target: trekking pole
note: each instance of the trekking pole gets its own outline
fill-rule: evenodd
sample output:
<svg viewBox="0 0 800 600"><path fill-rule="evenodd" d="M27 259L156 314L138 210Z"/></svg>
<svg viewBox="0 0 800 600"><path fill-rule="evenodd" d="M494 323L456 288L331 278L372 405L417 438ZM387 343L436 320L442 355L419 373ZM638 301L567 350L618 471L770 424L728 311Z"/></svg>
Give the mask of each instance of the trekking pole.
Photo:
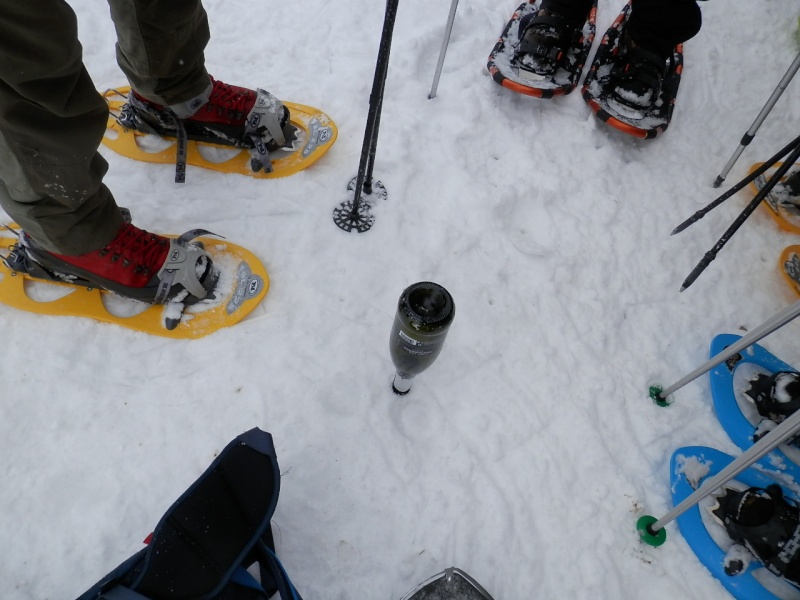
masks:
<svg viewBox="0 0 800 600"><path fill-rule="evenodd" d="M370 149L367 167L363 184L363 189L368 195L373 193L373 172L377 146L385 87L385 80L388 72L385 70L382 76L383 80L377 113L375 120L373 136L373 141L370 145ZM388 69L388 61L387 59L386 66Z"/></svg>
<svg viewBox="0 0 800 600"><path fill-rule="evenodd" d="M369 230L374 222L374 217L370 212L370 205L362 201L361 196L369 162L370 188L371 184L372 164L374 160L378 129L388 68L389 55L395 19L399 0L387 0L383 27L374 77L358 173L355 180L353 200L341 203L333 212L333 219L337 226L348 232L354 230L361 232Z"/></svg>
<svg viewBox="0 0 800 600"><path fill-rule="evenodd" d="M669 523L697 504L702 500L773 450L782 443L796 434L800 428L800 411L796 411L760 440L749 449L734 460L725 468L713 477L703 482L702 486L685 499L681 503L659 519L647 515L640 518L637 523L637 528L644 540L652 545L660 545L664 540L666 535L663 529Z"/></svg>
<svg viewBox="0 0 800 600"><path fill-rule="evenodd" d="M442 69L453 26L458 4L458 0L452 0L449 14L441 47L436 69L431 89L428 98L431 99L435 98Z"/></svg>
<svg viewBox="0 0 800 600"><path fill-rule="evenodd" d="M800 300L778 312L747 335L743 337L735 343L730 345L692 372L662 391L657 391L654 387L652 396L655 401L666 402L669 395L726 360L735 354L748 347L785 325L800 315Z"/></svg>
<svg viewBox="0 0 800 600"><path fill-rule="evenodd" d="M799 53L785 74L750 128L745 134L741 140L739 146L721 172L717 177L713 185L715 188L721 185L728 173L740 156L746 147L752 140L765 119L776 103L800 67L800 53Z"/></svg>
<svg viewBox="0 0 800 600"><path fill-rule="evenodd" d="M691 217L680 224L672 231L670 235L674 235L682 231L705 216L706 214L749 184L765 172L792 150L800 145L800 136L799 136L765 162L762 166L757 169L730 189L703 208L694 213Z"/></svg>
<svg viewBox="0 0 800 600"><path fill-rule="evenodd" d="M711 250L709 250L685 280L680 290L682 292L689 287L713 260L721 249L767 195L771 192L773 188L793 165L800 155L800 144L789 156L787 161L782 164L755 197L742 212L723 235Z"/></svg>

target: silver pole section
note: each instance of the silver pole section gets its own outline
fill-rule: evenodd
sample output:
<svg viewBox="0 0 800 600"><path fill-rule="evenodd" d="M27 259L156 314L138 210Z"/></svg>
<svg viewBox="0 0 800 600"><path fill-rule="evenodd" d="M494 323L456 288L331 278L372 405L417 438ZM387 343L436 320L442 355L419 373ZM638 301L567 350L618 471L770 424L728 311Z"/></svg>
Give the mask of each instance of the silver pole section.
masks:
<svg viewBox="0 0 800 600"><path fill-rule="evenodd" d="M428 98L433 99L436 95L439 80L451 34L458 4L458 0L452 0L449 14L441 47L433 82Z"/></svg>
<svg viewBox="0 0 800 600"><path fill-rule="evenodd" d="M725 166L723 170L717 177L714 183L714 188L719 187L735 163L743 152L745 148L752 140L765 119L776 103L800 67L800 53L798 55L774 91L750 128L743 137L738 148Z"/></svg>
<svg viewBox="0 0 800 600"><path fill-rule="evenodd" d="M666 399L669 395L726 360L733 355L760 340L800 315L800 300L773 316L737 342L726 348L704 364L674 384L658 394L661 399Z"/></svg>
<svg viewBox="0 0 800 600"><path fill-rule="evenodd" d="M760 440L756 444L733 461L715 476L705 481L702 486L669 512L650 526L650 534L657 531L698 503L706 497L773 450L800 430L800 411L797 411Z"/></svg>

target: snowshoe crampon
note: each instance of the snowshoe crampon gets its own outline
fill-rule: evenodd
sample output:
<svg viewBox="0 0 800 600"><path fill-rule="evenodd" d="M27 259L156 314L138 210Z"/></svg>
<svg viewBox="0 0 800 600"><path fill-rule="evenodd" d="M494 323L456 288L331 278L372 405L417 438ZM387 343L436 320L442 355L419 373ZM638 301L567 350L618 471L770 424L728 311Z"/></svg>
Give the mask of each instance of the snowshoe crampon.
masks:
<svg viewBox="0 0 800 600"><path fill-rule="evenodd" d="M539 7L536 0L531 0L520 5L504 28L488 59L487 67L494 81L506 88L519 93L540 98L549 98L570 93L576 86L595 36L596 27L595 22L597 3L594 3L581 30L575 31L575 35L563 41L564 48L557 48L557 55L547 59L552 60L555 68L550 72L542 74L530 69L526 63L527 57L521 51L520 28L522 24L524 34L525 24L538 15Z"/></svg>
<svg viewBox="0 0 800 600"><path fill-rule="evenodd" d="M800 206L787 201L786 195L781 193L780 189L773 188L764 199L761 204L770 214L780 228L791 233L800 234ZM778 162L773 167L757 177L750 185L754 196L764 187L770 178L784 163ZM765 163L755 163L748 169L751 174ZM792 170L800 168L800 164L795 164Z"/></svg>
<svg viewBox="0 0 800 600"><path fill-rule="evenodd" d="M253 156L248 148L232 145L189 139L186 143L186 164L228 173L236 173L259 178L276 178L292 175L309 167L325 154L335 142L338 132L336 125L326 114L312 107L284 101L284 106L290 110L290 122L294 127L294 140L287 141L287 145L269 153L271 165L267 170L253 170ZM103 143L116 152L133 159L154 163L176 164L179 151L177 139L136 130L120 124L120 116L130 93L129 87L108 90L103 94L109 106L110 115Z"/></svg>
<svg viewBox="0 0 800 600"><path fill-rule="evenodd" d="M151 304L124 297L109 291L88 285L81 281L67 282L28 258L19 246L19 230L14 224L0 229L0 303L25 311L50 315L87 317L155 335L176 338L199 338L240 321L256 308L268 291L269 277L262 263L248 250L223 240L201 237L197 239L212 260L216 278L213 291L204 298L192 303L184 302L178 298L165 304Z"/></svg>
<svg viewBox="0 0 800 600"><path fill-rule="evenodd" d="M768 377L777 372L797 372L794 368L782 361L758 344L754 344L714 368L709 372L712 400L718 421L732 441L745 452L764 434L776 425L770 418L759 413L759 408L751 394L757 391L753 384L761 377ZM800 449L793 442L781 445L758 463L765 470L787 475L800 482ZM736 334L719 334L713 339L709 351L710 358L716 356L742 338Z"/></svg>
<svg viewBox="0 0 800 600"><path fill-rule="evenodd" d="M641 111L629 111L614 102L613 91L615 84L614 65L622 48L624 27L632 6L628 3L624 7L602 39L583 84L582 96L597 118L614 128L627 134L642 139L650 139L665 131L671 120L683 68L683 44L677 45L665 65L665 71L657 98L648 109Z"/></svg>
<svg viewBox="0 0 800 600"><path fill-rule="evenodd" d="M741 600L791 598L800 597L800 590L786 578L771 571L754 554L751 562L743 558L752 551L742 553L742 542L732 538L719 518L719 497L724 496L724 490L719 490L716 496L709 496L677 518L680 532L698 558L734 597ZM673 505L676 506L699 488L705 480L718 474L733 461L733 457L711 448L696 446L679 448L671 457L670 472ZM750 488L773 489L779 481L752 467L743 471L733 480L726 485L731 491L728 500ZM781 493L794 503L796 499L783 487Z"/></svg>

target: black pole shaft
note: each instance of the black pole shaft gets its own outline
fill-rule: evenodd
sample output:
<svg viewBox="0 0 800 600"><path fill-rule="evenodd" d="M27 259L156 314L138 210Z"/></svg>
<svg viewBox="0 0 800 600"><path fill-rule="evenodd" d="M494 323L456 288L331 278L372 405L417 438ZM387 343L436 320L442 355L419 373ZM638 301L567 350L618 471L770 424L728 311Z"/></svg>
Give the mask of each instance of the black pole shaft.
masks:
<svg viewBox="0 0 800 600"><path fill-rule="evenodd" d="M370 105L359 167L355 185L352 215L357 215L368 160L376 141L377 125L379 120L385 81L388 70L388 62L395 19L399 0L387 0L384 22L370 99Z"/></svg>
<svg viewBox="0 0 800 600"><path fill-rule="evenodd" d="M800 144L792 152L788 159L780 166L755 197L735 220L711 250L707 252L683 283L680 291L683 291L690 286L710 263L715 259L717 254L748 217L752 214L761 202L794 164L800 156Z"/></svg>
<svg viewBox="0 0 800 600"><path fill-rule="evenodd" d="M363 187L367 194L372 194L372 186L373 172L378 140L385 86L386 73L383 74L383 88L381 89L380 102L377 113L374 129L373 141L370 145L370 149L368 163ZM385 65L388 67L388 60Z"/></svg>
<svg viewBox="0 0 800 600"><path fill-rule="evenodd" d="M708 213L726 200L745 187L770 168L788 153L792 150L800 145L800 135L764 163L757 169L730 189L703 208L694 213L691 217L680 224L671 232L671 236L679 233L702 218Z"/></svg>

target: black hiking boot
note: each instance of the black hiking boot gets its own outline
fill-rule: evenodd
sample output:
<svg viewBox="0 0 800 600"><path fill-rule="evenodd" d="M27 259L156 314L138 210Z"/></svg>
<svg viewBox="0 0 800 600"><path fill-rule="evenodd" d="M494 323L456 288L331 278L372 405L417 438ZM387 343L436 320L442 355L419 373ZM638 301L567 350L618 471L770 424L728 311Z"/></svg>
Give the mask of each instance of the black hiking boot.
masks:
<svg viewBox="0 0 800 600"><path fill-rule="evenodd" d="M638 45L624 31L620 50L615 58L611 74L610 89L608 99L621 113L631 118L643 118L652 111L661 94L662 83L670 68L669 59Z"/></svg>
<svg viewBox="0 0 800 600"><path fill-rule="evenodd" d="M521 18L519 25L519 44L515 58L516 63L520 70L540 78L552 76L564 62L564 58L571 47L581 35L581 25L576 26L564 18L548 11L541 10Z"/></svg>

